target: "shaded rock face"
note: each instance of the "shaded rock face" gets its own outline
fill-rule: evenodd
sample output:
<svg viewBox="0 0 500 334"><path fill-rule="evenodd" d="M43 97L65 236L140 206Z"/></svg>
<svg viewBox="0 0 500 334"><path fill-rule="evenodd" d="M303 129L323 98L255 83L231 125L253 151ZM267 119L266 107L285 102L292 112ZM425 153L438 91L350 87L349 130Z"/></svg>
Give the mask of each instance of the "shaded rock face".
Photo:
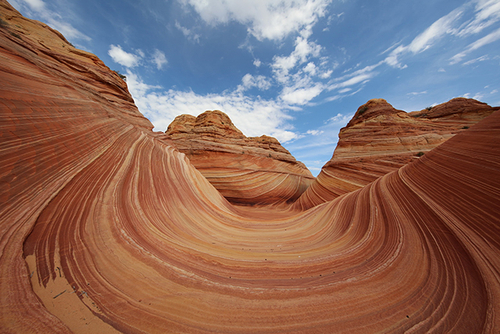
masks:
<svg viewBox="0 0 500 334"><path fill-rule="evenodd" d="M336 333L384 333L497 333L500 328L500 216L500 112L493 114L414 161L360 189L304 212L283 211L279 208L233 207L193 166L187 158L151 131L152 126L136 109L120 78L89 54L70 51L61 36L40 23L24 19L4 1L0 0L0 17L8 27L0 27L0 306L0 329L6 333Z"/></svg>
<svg viewBox="0 0 500 334"><path fill-rule="evenodd" d="M448 102L416 112L408 113L396 109L383 99L374 99L359 107L357 111L349 123L340 131L338 144L330 161L327 162L313 184L294 205L297 208L306 209L334 199L343 194L359 189L380 177L401 167L415 160L444 142L456 134L465 130L500 108L493 108L484 103L472 99L456 98Z"/></svg>
<svg viewBox="0 0 500 334"><path fill-rule="evenodd" d="M189 115L178 116L169 126L162 140L176 148L187 156L192 164L231 202L235 204L252 205L276 205L293 202L304 192L314 179L312 175L305 165L295 159L275 138L263 135L259 137L247 137L239 130L235 126L226 114L217 110L204 112L197 117Z"/></svg>

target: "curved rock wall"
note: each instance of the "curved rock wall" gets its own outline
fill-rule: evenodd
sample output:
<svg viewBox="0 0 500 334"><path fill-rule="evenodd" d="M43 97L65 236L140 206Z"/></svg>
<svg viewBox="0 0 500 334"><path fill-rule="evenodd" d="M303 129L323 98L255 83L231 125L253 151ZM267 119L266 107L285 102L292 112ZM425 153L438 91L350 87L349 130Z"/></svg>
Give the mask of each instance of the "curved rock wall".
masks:
<svg viewBox="0 0 500 334"><path fill-rule="evenodd" d="M359 107L352 119L339 133L339 142L330 161L325 164L317 178L307 190L294 205L295 208L307 209L336 198L341 195L358 189L374 181L378 178L403 166L415 160L444 142L458 133L466 130L498 109L472 99L456 98L448 102L417 112L408 113L394 108L383 99L374 99Z"/></svg>
<svg viewBox="0 0 500 334"><path fill-rule="evenodd" d="M31 33L18 38L7 28L0 29L0 200L0 328L7 333L203 333L216 332L239 333L319 333L416 332L496 333L500 327L500 217L500 116L499 112L447 141L418 160L384 176L369 185L304 212L293 213L272 208L235 208L200 174L182 154L151 132L151 126L131 103L117 76L101 63L80 62L76 56L71 61L85 67L86 71L65 68L66 60L54 48L50 54L35 40L45 33L60 44L60 36L37 23L23 19L2 0L1 17L9 24L15 21Z"/></svg>

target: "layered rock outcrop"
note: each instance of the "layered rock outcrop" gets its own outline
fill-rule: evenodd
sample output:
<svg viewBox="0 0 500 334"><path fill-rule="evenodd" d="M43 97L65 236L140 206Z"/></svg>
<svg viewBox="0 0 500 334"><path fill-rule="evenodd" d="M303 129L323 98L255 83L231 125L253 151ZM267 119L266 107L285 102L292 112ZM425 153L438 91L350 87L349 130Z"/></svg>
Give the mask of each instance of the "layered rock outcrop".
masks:
<svg viewBox="0 0 500 334"><path fill-rule="evenodd" d="M386 101L382 99L374 99L361 106L347 125L340 131L338 144L330 161L323 166L322 170L312 185L294 205L297 208L306 209L336 198L341 195L358 189L374 181L378 178L403 166L415 160L444 142L456 134L463 131L500 108L494 108L473 99L455 98L448 102L420 111L409 113L396 109Z"/></svg>
<svg viewBox="0 0 500 334"><path fill-rule="evenodd" d="M120 78L89 54L69 51L62 37L42 24L24 19L4 1L0 0L0 17L7 27L0 27L0 257L0 328L7 333L239 333L426 332L495 333L500 329L500 157L500 115L498 111L414 161L360 189L304 212L293 213L265 207L252 214L230 204L193 166L185 156L151 132L152 125L138 112Z"/></svg>
<svg viewBox="0 0 500 334"><path fill-rule="evenodd" d="M253 206L273 205L294 202L315 179L303 163L297 161L275 138L263 135L259 137L247 137L238 129L234 125L226 114L217 110L204 112L197 117L189 115L178 116L169 126L162 140L176 148L187 156L191 162L223 196L233 203Z"/></svg>

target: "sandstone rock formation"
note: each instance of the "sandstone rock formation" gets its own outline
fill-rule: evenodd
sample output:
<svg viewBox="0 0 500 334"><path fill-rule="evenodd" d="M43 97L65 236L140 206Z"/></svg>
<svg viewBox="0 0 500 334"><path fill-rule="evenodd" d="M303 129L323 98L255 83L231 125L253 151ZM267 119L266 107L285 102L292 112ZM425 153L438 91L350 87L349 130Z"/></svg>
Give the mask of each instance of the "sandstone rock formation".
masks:
<svg viewBox="0 0 500 334"><path fill-rule="evenodd" d="M92 55L71 48L61 36L44 25L21 17L5 0L0 0L0 17L5 23L0 29L0 326L5 333L251 333L357 333L378 332L496 333L500 328L500 143L500 112L493 114L414 161L360 189L301 213L284 212L267 207L244 211L232 206L193 166L187 158L152 132L150 123L140 115L120 78Z"/></svg>
<svg viewBox="0 0 500 334"><path fill-rule="evenodd" d="M326 163L313 184L294 205L297 208L306 209L336 198L341 195L358 189L374 181L378 178L403 166L417 159L421 156L444 142L456 134L463 131L500 108L493 108L484 103L472 99L456 98L448 102L416 112L408 113L394 108L383 99L374 99L359 107L352 119L339 133L339 142L330 161Z"/></svg>
<svg viewBox="0 0 500 334"><path fill-rule="evenodd" d="M228 116L223 112L215 110L205 112L196 117L189 115L178 116L169 126L163 139L168 144L175 147L186 155L192 163L222 195L234 204L255 205L276 205L293 202L304 192L314 179L312 175L305 165L295 159L275 138L263 135L259 137L246 137L241 131L236 128Z"/></svg>

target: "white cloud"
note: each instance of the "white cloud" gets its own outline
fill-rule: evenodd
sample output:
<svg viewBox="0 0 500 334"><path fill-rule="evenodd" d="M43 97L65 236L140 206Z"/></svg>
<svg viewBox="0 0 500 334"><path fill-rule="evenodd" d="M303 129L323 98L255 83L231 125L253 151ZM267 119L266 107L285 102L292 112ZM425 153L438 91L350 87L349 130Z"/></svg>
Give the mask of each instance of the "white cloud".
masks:
<svg viewBox="0 0 500 334"><path fill-rule="evenodd" d="M284 86L279 97L284 103L292 105L303 105L308 103L313 99L322 93L327 86L321 81L330 77L334 70L328 67L329 62L327 57L320 57L322 47L314 42L307 41L312 31L305 28L295 40L295 49L287 56L274 56L271 66L273 72L273 76L277 83ZM307 63L305 66L299 67L301 65ZM319 66L314 62L319 62Z"/></svg>
<svg viewBox="0 0 500 334"><path fill-rule="evenodd" d="M319 77L322 79L326 79L330 77L333 72L333 70L327 70L319 74Z"/></svg>
<svg viewBox="0 0 500 334"><path fill-rule="evenodd" d="M115 62L126 67L135 67L139 65L141 58L141 56L130 53L127 52L122 49L120 45L114 46L116 45L111 45L109 50L108 53L109 55L113 60Z"/></svg>
<svg viewBox="0 0 500 334"><path fill-rule="evenodd" d="M327 88L329 91L337 89L341 89L340 93L351 86L361 83L365 83L378 74L374 70L385 61L381 61L374 65L370 65L358 70L351 73L335 79L331 81ZM357 91L353 93L354 95Z"/></svg>
<svg viewBox="0 0 500 334"><path fill-rule="evenodd" d="M463 12L460 8L454 10L445 16L439 19L435 22L428 28L422 33L413 40L408 46L408 50L415 54L426 50L438 39L446 34L450 34L456 31L453 27L454 23L462 16Z"/></svg>
<svg viewBox="0 0 500 334"><path fill-rule="evenodd" d="M295 106L307 104L324 90L325 86L323 82L315 82L327 79L333 74L333 68L328 67L329 59L314 60L319 57L323 48L315 42L308 40L312 34L312 29L319 19L327 14L327 8L333 0L296 0L292 1L280 0L179 0L183 4L192 6L204 21L211 25L224 24L232 21L245 25L249 34L260 40L282 40L291 34L296 34L293 51L287 55L275 55L270 65L273 73L272 80L283 88L277 101L283 105ZM268 89L271 85L271 79L260 76L252 76L248 73L235 91L241 93L248 89L256 87L262 90ZM241 47L246 47L253 55L248 39ZM253 63L257 68L263 64L259 59L255 59Z"/></svg>
<svg viewBox="0 0 500 334"><path fill-rule="evenodd" d="M274 56L271 66L276 79L277 80L282 83L287 83L290 78L290 71L298 65L305 63L309 57L319 57L321 50L321 46L313 42L308 42L307 39L299 35L295 40L295 48L289 56Z"/></svg>
<svg viewBox="0 0 500 334"><path fill-rule="evenodd" d="M484 29L492 25L500 20L500 2L497 0L477 0L476 3L475 13L475 17L466 24L460 31L456 34L461 37L479 33Z"/></svg>
<svg viewBox="0 0 500 334"><path fill-rule="evenodd" d="M131 53L124 51L120 45L110 45L110 49L108 51L108 55L112 58L114 62L126 67L131 68L141 65L141 61L146 58L146 54L142 50L138 49L135 50L135 53ZM158 49L154 49L154 50L150 57L147 61L155 65L155 67L159 70L163 69L166 64L168 64L168 61L164 53Z"/></svg>
<svg viewBox="0 0 500 334"><path fill-rule="evenodd" d="M469 53L486 45L494 42L500 39L500 28L470 44L469 45L465 50L457 54L450 59L450 64L455 64L459 62Z"/></svg>
<svg viewBox="0 0 500 334"><path fill-rule="evenodd" d="M444 35L456 33L457 29L453 26L463 14L462 8L458 8L447 14L436 21L423 32L413 39L411 43L406 46L400 45L390 52L390 54L386 57L385 62L392 67L400 68L404 68L407 66L401 64L399 58L401 55L409 52L416 54L424 51L431 47L437 40L441 39Z"/></svg>
<svg viewBox="0 0 500 334"><path fill-rule="evenodd" d="M292 104L303 105L307 103L317 96L323 91L324 87L322 84L318 83L308 87L284 87L280 96L281 100L288 104Z"/></svg>
<svg viewBox="0 0 500 334"><path fill-rule="evenodd" d="M250 74L246 74L242 79L242 84L238 86L237 91L241 91L241 92L251 88L256 87L261 90L265 90L270 89L271 85L270 81L266 77L261 75L257 76L254 76Z"/></svg>
<svg viewBox="0 0 500 334"><path fill-rule="evenodd" d="M313 62L309 62L304 68L303 70L307 73L312 76L316 75L317 71L317 67L316 66Z"/></svg>
<svg viewBox="0 0 500 334"><path fill-rule="evenodd" d="M393 67L399 68L403 68L404 66L400 64L399 57L399 56L404 53L409 49L406 47L401 45L396 48L385 58L385 62L389 65Z"/></svg>
<svg viewBox="0 0 500 334"><path fill-rule="evenodd" d="M326 15L328 6L333 0L296 0L292 1L282 0L180 0L182 4L187 4L191 5L204 21L212 25L229 23L231 21L235 21L247 26L248 33L260 40L266 39L273 40L282 40L290 34L303 30L304 28L313 26L319 18Z"/></svg>
<svg viewBox="0 0 500 334"><path fill-rule="evenodd" d="M289 72L298 65L306 62L309 57L319 57L322 47L314 42L310 42L302 36L298 36L295 41L295 48L289 56L273 56L273 62L271 65L274 74L277 80L282 83L287 83L290 78L289 76Z"/></svg>
<svg viewBox="0 0 500 334"><path fill-rule="evenodd" d="M354 85L359 83L364 82L370 79L374 76L374 75L373 71L372 73L361 74L351 78L337 85L339 87L345 87Z"/></svg>
<svg viewBox="0 0 500 334"><path fill-rule="evenodd" d="M156 48L153 54L153 61L156 65L157 69L160 70L164 67L163 66L167 64L168 62L164 53L157 49Z"/></svg>
<svg viewBox="0 0 500 334"><path fill-rule="evenodd" d="M224 111L238 128L247 136L259 136L265 134L275 137L282 143L290 141L299 137L289 122L292 118L286 113L288 106L278 101L248 97L237 91L228 93L200 95L190 91L161 90L161 87L146 84L134 73L127 69L127 84L138 108L154 125L156 130L164 131L178 114L190 114L195 116L207 110L212 110L216 109Z"/></svg>
<svg viewBox="0 0 500 334"><path fill-rule="evenodd" d="M394 48L384 60L389 65L396 68L404 68L407 66L401 64L400 58L402 55L410 53L415 54L420 53L430 48L446 35L451 35L460 37L464 37L479 33L488 27L500 21L500 0L474 0L459 7L437 20L423 32L413 39L411 43L405 46L398 44L392 45L386 52ZM500 39L500 28L472 43L463 51L458 53L450 59L450 64L455 64L461 61L470 52L495 41ZM476 3L474 17L465 22L460 22L466 12L468 13L467 9L472 3Z"/></svg>
<svg viewBox="0 0 500 334"><path fill-rule="evenodd" d="M352 91L352 88L346 88L342 89L338 91L340 94L344 94L349 92Z"/></svg>

